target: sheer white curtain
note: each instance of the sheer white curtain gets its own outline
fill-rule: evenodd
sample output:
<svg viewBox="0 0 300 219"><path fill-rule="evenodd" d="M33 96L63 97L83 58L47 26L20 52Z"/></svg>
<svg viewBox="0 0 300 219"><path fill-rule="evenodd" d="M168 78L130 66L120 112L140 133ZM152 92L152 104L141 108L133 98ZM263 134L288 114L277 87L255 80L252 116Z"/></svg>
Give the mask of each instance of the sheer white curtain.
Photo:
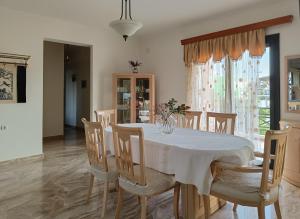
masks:
<svg viewBox="0 0 300 219"><path fill-rule="evenodd" d="M199 65L192 65L188 73L188 88L187 95L188 93L187 101L189 106L194 110L200 110L204 112L210 111L219 112L224 112L226 108L225 103L225 59L220 62L214 63L211 58L207 63Z"/></svg>
<svg viewBox="0 0 300 219"><path fill-rule="evenodd" d="M187 98L187 103L195 110L218 112L237 113L236 130L236 135L245 137L253 141L258 148L256 149L260 149L262 137L259 134L259 116L257 92L259 85L259 74L261 71L260 58L251 56L247 50L238 61L234 61L226 57L220 62L214 62L211 58L206 64L193 65L189 68L188 75Z"/></svg>
<svg viewBox="0 0 300 219"><path fill-rule="evenodd" d="M236 135L242 136L247 138L251 140L258 148L261 147L261 142L262 138L259 134L259 108L258 93L260 80L259 77L261 70L261 57L252 57L247 50L238 61L231 61L232 88L232 108L233 112L237 113L236 130Z"/></svg>
<svg viewBox="0 0 300 219"><path fill-rule="evenodd" d="M225 112L227 108L227 102L226 100L228 95L226 95L226 63L229 59L225 58L220 62L214 62L212 58L204 64L198 65L192 65L188 72L188 90L187 105L191 106L191 110L199 110L203 112ZM206 127L206 114L202 113L201 127Z"/></svg>

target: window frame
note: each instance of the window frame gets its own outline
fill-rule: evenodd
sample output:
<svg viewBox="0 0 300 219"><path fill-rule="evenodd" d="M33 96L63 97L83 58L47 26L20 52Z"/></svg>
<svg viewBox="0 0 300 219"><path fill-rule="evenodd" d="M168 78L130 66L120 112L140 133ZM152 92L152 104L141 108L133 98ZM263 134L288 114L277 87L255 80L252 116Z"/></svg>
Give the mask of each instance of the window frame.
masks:
<svg viewBox="0 0 300 219"><path fill-rule="evenodd" d="M271 35L267 35L266 38L266 46L271 48L270 49L270 129L275 130L279 130L280 128L279 122L280 120L280 110L281 112L280 105L280 34L273 34Z"/></svg>

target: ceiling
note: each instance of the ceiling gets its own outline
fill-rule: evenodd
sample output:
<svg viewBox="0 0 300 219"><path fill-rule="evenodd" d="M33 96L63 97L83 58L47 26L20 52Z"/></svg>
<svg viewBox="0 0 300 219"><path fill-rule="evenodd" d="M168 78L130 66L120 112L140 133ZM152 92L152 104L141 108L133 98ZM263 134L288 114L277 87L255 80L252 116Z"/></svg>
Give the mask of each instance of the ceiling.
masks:
<svg viewBox="0 0 300 219"><path fill-rule="evenodd" d="M179 25L183 25L189 22L203 19L218 14L227 12L252 5L269 1L277 1L275 0L197 0L132 0L132 14L133 18L140 21L144 24L144 28L141 29L140 34L145 34L162 29ZM53 17L87 25L100 26L108 26L109 22L119 18L121 9L121 0L0 0L0 6L46 16Z"/></svg>

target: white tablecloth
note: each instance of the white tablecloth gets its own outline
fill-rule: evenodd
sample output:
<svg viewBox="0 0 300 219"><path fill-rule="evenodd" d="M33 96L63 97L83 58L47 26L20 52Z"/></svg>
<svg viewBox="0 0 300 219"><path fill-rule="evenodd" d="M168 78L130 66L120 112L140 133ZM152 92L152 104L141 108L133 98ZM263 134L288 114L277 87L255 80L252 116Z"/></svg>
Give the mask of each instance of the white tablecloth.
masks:
<svg viewBox="0 0 300 219"><path fill-rule="evenodd" d="M176 181L186 184L191 184L197 186L199 194L209 194L211 182L213 180L210 169L210 164L215 160L244 165L254 158L253 154L254 146L249 140L240 137L199 131L188 129L177 128L171 135L162 135L154 124L123 124L127 127L142 127L144 131L145 162L147 167L154 169L167 174L175 174ZM112 131L110 127L105 129L105 141L112 154L114 154ZM138 142L136 138L132 138L132 152L134 162L139 162L139 155Z"/></svg>

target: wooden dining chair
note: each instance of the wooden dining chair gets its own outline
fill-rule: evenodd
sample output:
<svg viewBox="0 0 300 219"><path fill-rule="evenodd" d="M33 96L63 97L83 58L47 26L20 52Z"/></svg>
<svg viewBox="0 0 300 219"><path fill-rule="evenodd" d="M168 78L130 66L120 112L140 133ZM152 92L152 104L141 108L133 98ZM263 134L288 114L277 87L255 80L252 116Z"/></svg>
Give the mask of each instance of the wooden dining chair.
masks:
<svg viewBox="0 0 300 219"><path fill-rule="evenodd" d="M210 123L211 119L214 119L214 132L222 134L229 134L234 135L235 125L236 118L237 114L225 113L219 113L211 112L207 112L206 125L206 127L207 131L211 131L210 127Z"/></svg>
<svg viewBox="0 0 300 219"><path fill-rule="evenodd" d="M230 164L222 163L218 162L213 165L213 172L217 174L214 181L211 186L210 194L216 197L235 203L235 208L237 204L246 206L257 207L259 219L265 219L265 206L274 204L276 212L277 218L282 219L279 202L279 190L283 172L288 133L288 129L281 131L267 131L265 138L264 149L264 153L255 152L255 156L263 158L263 163L262 167L254 166L237 166ZM209 196L204 196L205 218L208 219L210 214L210 209ZM271 154L271 145L276 145L275 154ZM272 171L270 168L270 163L273 159L274 165Z"/></svg>
<svg viewBox="0 0 300 219"><path fill-rule="evenodd" d="M108 127L111 124L116 124L116 118L117 114L115 109L110 109L108 110L95 110L94 112L96 116L96 121L101 123L104 128Z"/></svg>
<svg viewBox="0 0 300 219"><path fill-rule="evenodd" d="M124 190L139 197L139 200L141 204L141 219L146 219L147 200L151 197L165 192L174 188L174 210L175 218L178 219L179 217L178 209L179 201L180 184L176 182L174 176L165 174L149 168L145 167L144 146L144 137L142 128L132 127L124 127L116 125L112 125L116 162L117 168L119 172L119 184L117 208L115 217L116 219L120 218L120 213L122 206L123 192ZM135 141L139 150L139 164L133 162L132 151L133 153L132 144L133 139Z"/></svg>
<svg viewBox="0 0 300 219"><path fill-rule="evenodd" d="M201 118L202 112L200 111L186 111L185 114L175 114L176 126L179 128L188 128L193 129L200 130L201 122Z"/></svg>
<svg viewBox="0 0 300 219"><path fill-rule="evenodd" d="M185 115L183 118L183 128L189 128L193 129L200 130L201 117L202 113L201 111L187 111L186 110Z"/></svg>
<svg viewBox="0 0 300 219"><path fill-rule="evenodd" d="M174 120L175 119L177 129L178 128L184 128L185 115L176 113L176 114L173 115Z"/></svg>
<svg viewBox="0 0 300 219"><path fill-rule="evenodd" d="M84 125L85 131L87 152L90 165L90 183L88 192L87 201L89 201L92 191L95 176L98 180L104 181L104 186L103 205L101 215L104 219L106 209L108 192L110 182L117 184L118 176L115 159L113 156L108 156L107 153L106 146L104 140L104 136L103 127L100 122L88 122L85 118L81 118Z"/></svg>

